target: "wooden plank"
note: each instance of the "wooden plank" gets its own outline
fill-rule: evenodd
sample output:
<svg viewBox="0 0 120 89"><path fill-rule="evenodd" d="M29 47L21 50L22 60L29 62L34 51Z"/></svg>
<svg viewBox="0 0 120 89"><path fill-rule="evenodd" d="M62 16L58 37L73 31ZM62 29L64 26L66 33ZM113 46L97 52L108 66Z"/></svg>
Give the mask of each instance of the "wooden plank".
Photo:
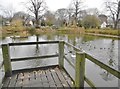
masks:
<svg viewBox="0 0 120 89"><path fill-rule="evenodd" d="M58 87L63 87L61 82L56 74L56 71L54 69L50 69L50 71L52 75L54 81L58 89Z"/></svg>
<svg viewBox="0 0 120 89"><path fill-rule="evenodd" d="M35 87L39 87L43 88L43 84L41 78L41 74L40 73L42 72L38 71L34 71L34 79L35 81L34 82L35 86L34 84ZM32 87L33 87L34 86L32 86Z"/></svg>
<svg viewBox="0 0 120 89"><path fill-rule="evenodd" d="M30 72L36 70L41 70L49 68L54 68L59 65L51 65L49 66L43 66L32 68L28 68L16 70L11 71L14 73L12 74L17 73L26 72Z"/></svg>
<svg viewBox="0 0 120 89"><path fill-rule="evenodd" d="M58 57L58 55L54 54L56 55L49 55L43 56L31 57L19 58L12 58L11 60L12 62L21 61L29 60L36 59L41 59L45 58L43 59L48 58L52 58L50 57L54 58L52 57Z"/></svg>
<svg viewBox="0 0 120 89"><path fill-rule="evenodd" d="M6 77L3 82L3 86L1 87L5 88L8 88L11 78L12 77Z"/></svg>
<svg viewBox="0 0 120 89"><path fill-rule="evenodd" d="M63 76L60 71L60 69L56 68L55 69L55 70L61 82L64 87L70 87L66 81L66 80Z"/></svg>
<svg viewBox="0 0 120 89"><path fill-rule="evenodd" d="M34 72L30 72L30 79L29 84L30 82L30 87L43 87L42 80L41 82L40 75L38 73L40 72L36 71L32 71Z"/></svg>
<svg viewBox="0 0 120 89"><path fill-rule="evenodd" d="M11 78L11 80L8 87L15 87L15 86L17 79L18 75L17 74L13 74Z"/></svg>
<svg viewBox="0 0 120 89"><path fill-rule="evenodd" d="M88 54L86 54L86 58L94 63L104 69L109 72L115 76L120 79L120 72L112 68L111 68L103 63L94 58Z"/></svg>
<svg viewBox="0 0 120 89"><path fill-rule="evenodd" d="M10 46L17 46L26 45L30 45L43 44L52 44L59 43L59 41L43 41L39 42L26 42L14 43L9 43ZM3 43L3 45L4 45L4 44Z"/></svg>
<svg viewBox="0 0 120 89"><path fill-rule="evenodd" d="M40 87L42 89L43 88L43 84L41 78L41 72L42 74L41 70L37 71L34 71L34 78L35 82L34 80L35 85L33 85L36 87ZM32 87L33 87L33 86L32 86Z"/></svg>
<svg viewBox="0 0 120 89"><path fill-rule="evenodd" d="M44 87L50 87L49 83L49 79L48 81L47 77L45 73L45 70L42 70L41 76L40 76L42 80L43 86Z"/></svg>
<svg viewBox="0 0 120 89"><path fill-rule="evenodd" d="M48 82L51 88L56 87L55 83L53 79L50 71L49 70L49 69L45 71L46 73L46 77L47 75Z"/></svg>
<svg viewBox="0 0 120 89"><path fill-rule="evenodd" d="M30 73L29 72L25 72L24 74L23 85L21 86L25 87L29 87L31 85L29 84L30 78Z"/></svg>
<svg viewBox="0 0 120 89"><path fill-rule="evenodd" d="M23 85L24 74L23 73L19 73L18 76L15 86L16 87L22 87Z"/></svg>
<svg viewBox="0 0 120 89"><path fill-rule="evenodd" d="M29 76L28 81L29 79L29 85L28 83L29 87L34 87L34 81L35 83L34 79L35 80L34 76L34 72L33 71L28 73L30 74L27 76Z"/></svg>
<svg viewBox="0 0 120 89"><path fill-rule="evenodd" d="M61 73L67 82L71 89L73 86L74 88L73 83L73 82L70 78L69 76L68 78L68 76L65 72L64 70L60 70Z"/></svg>

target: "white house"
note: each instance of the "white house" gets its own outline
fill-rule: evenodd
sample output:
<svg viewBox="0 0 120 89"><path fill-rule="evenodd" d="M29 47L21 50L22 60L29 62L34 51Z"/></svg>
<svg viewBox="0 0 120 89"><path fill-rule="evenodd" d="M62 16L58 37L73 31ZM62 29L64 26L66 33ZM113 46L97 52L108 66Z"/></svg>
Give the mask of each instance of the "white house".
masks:
<svg viewBox="0 0 120 89"><path fill-rule="evenodd" d="M101 28L105 28L107 24L108 23L104 22L101 24Z"/></svg>

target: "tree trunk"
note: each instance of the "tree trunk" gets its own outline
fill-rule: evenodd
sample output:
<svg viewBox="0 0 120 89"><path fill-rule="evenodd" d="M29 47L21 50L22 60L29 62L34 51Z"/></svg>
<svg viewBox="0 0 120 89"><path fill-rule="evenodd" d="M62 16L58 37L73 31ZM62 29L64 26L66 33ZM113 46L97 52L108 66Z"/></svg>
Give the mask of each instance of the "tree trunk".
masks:
<svg viewBox="0 0 120 89"><path fill-rule="evenodd" d="M114 23L114 29L117 29L117 26L118 22L116 20Z"/></svg>
<svg viewBox="0 0 120 89"><path fill-rule="evenodd" d="M39 28L39 19L37 11L35 14L36 24L36 28Z"/></svg>
<svg viewBox="0 0 120 89"><path fill-rule="evenodd" d="M114 23L114 29L117 29L117 27L119 20L120 8L120 0L118 3L118 7L116 17L116 21Z"/></svg>

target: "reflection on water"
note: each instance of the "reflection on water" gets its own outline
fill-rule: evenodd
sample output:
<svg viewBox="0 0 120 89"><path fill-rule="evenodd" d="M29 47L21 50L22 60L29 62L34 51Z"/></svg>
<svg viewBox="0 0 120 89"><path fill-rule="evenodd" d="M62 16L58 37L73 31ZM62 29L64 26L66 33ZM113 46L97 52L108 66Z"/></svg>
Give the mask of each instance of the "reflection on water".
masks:
<svg viewBox="0 0 120 89"><path fill-rule="evenodd" d="M85 50L86 52L90 54L96 58L100 61L104 63L117 70L118 70L118 41L120 40L115 40L106 38L102 38L93 36L77 35L66 35L58 34L60 35L46 34L48 35L31 36L25 39L13 39L9 37L4 38L2 41L3 43L12 42L35 42L49 40L63 40L70 43L79 48L81 48ZM106 71L102 69L98 66L88 60L86 62L86 76L94 82L96 86L101 87L101 86L105 87L118 87L118 79ZM54 44L49 44L51 45L45 44L46 45L41 45L35 44L37 45L27 46L19 46L11 47L10 49L12 58L23 57L39 56L41 55L54 54L58 53L58 45ZM34 67L44 65L53 64L57 63L57 60L52 60L54 59L48 60L47 58L44 62L44 60L35 59L31 61L30 61L15 63L13 63L13 68L22 68L23 66ZM75 63L75 52L72 47L66 47L65 45L65 53L66 53L68 58L74 63ZM75 77L74 70L74 69L67 64L67 62L65 63L66 67L73 77L73 78Z"/></svg>

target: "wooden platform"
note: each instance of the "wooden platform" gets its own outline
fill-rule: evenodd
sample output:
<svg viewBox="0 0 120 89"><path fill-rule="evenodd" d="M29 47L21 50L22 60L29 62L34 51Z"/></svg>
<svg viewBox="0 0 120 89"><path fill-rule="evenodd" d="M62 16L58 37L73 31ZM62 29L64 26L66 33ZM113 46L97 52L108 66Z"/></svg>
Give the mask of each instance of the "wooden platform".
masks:
<svg viewBox="0 0 120 89"><path fill-rule="evenodd" d="M57 66L55 67L49 67L41 69L34 70L30 71L14 73L12 76L13 77L6 78L3 82L3 89L9 88L8 89L10 88L8 87L12 87L13 89L19 87L19 88L30 87L37 87L42 88L47 87L56 88L54 89L59 88L61 88L62 86L63 89L67 87L67 88L71 89L73 84L71 80L63 70L59 70L61 69Z"/></svg>

